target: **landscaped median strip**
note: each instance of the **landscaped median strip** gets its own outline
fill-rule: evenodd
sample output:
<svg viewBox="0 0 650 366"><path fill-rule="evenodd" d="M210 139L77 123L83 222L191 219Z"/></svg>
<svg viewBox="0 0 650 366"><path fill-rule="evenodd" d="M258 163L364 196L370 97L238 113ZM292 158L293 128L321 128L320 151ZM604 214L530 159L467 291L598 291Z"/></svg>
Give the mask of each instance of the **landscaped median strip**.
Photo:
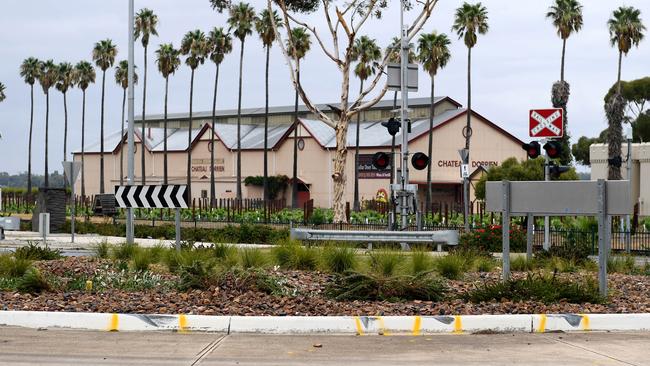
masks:
<svg viewBox="0 0 650 366"><path fill-rule="evenodd" d="M161 315L92 313L13 311L0 311L0 326L14 326L30 328L65 328L104 331L158 331L282 334L340 334L363 335L422 335L438 333L467 334L479 332L540 332L563 331L650 331L650 314L532 314L498 315L434 316L289 316L285 317L267 316L235 316Z"/></svg>

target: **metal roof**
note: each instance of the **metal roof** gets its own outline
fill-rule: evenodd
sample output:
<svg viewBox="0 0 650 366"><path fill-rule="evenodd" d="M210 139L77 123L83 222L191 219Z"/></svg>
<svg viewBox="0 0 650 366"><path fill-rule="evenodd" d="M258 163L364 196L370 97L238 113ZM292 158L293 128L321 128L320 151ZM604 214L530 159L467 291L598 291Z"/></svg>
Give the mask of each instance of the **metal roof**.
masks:
<svg viewBox="0 0 650 366"><path fill-rule="evenodd" d="M286 106L279 106L269 107L269 114L287 114L294 113L295 105L288 105ZM408 101L410 107L425 106L430 104L430 97L421 97L419 98L410 98ZM265 107L258 107L256 108L244 108L241 112L241 116L261 115L265 114ZM226 109L224 110L217 110L215 114L217 118L237 116L237 109ZM393 99L381 100L370 109L389 109L393 107ZM168 113L168 120L181 120L190 118L188 113ZM193 112L193 118L198 119L212 118L212 111L202 111L200 112ZM315 104L319 110L326 111L330 111L329 105L337 106L340 102L332 103ZM164 114L152 114L146 116L146 120L151 121L164 120ZM305 105L298 105L299 113L308 113L310 112ZM435 103L447 98L446 96L438 96L433 99ZM462 106L449 97L450 101L459 107ZM142 115L135 116L136 121L142 120ZM400 99L397 99L397 106L400 106Z"/></svg>

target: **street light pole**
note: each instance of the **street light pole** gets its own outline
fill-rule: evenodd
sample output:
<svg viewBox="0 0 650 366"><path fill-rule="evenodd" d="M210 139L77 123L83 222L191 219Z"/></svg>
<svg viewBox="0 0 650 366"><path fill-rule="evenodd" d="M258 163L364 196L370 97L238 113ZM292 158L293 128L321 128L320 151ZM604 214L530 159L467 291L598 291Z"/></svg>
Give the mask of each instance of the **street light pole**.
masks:
<svg viewBox="0 0 650 366"><path fill-rule="evenodd" d="M544 217L544 236L543 249L547 252L550 248L550 218L547 214ZM545 160L544 169L544 180L549 182L550 178L550 169L549 162L550 164L550 159L547 151L544 155ZM541 141L543 144L547 143L545 139Z"/></svg>
<svg viewBox="0 0 650 366"><path fill-rule="evenodd" d="M128 159L128 185L134 185L134 0L129 0L128 19L129 17L128 34L128 38L129 42L128 47L128 151L127 155ZM133 214L133 209L128 207L126 218L126 238L128 244L133 244L134 239Z"/></svg>
<svg viewBox="0 0 650 366"><path fill-rule="evenodd" d="M631 125L626 127L627 149L627 161L626 168L630 194L634 198L632 191L633 186L632 181L632 144L633 134ZM628 213L625 217L625 249L628 254L631 252L631 231L630 214Z"/></svg>

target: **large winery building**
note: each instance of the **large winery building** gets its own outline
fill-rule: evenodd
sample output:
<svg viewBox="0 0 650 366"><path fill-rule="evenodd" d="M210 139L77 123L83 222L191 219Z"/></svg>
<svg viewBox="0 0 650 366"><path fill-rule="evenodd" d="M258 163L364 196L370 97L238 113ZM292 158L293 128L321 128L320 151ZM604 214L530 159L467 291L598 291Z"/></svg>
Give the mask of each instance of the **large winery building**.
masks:
<svg viewBox="0 0 650 366"><path fill-rule="evenodd" d="M237 110L222 110L217 112L215 128L215 147L211 146L210 139L212 118L210 112L195 113L191 130L191 150L192 197L209 197L210 169L215 170L217 198L230 198L236 195L237 131ZM333 161L335 154L335 130L318 120L302 105L298 114L298 161L299 201L313 199L316 206L331 207L333 198ZM456 203L462 202L462 184L458 151L465 143L462 130L466 123L467 110L450 97L436 97L433 130L432 178L433 202ZM381 123L394 115L393 100L387 100L362 113L360 126L359 183L361 200L369 200L389 190L390 171L376 171L371 163L371 156L378 151L391 152L391 137ZM499 164L509 157L526 159L520 140L473 110L470 173L474 183L485 169ZM270 107L269 126L269 175L292 176L294 107ZM141 182L141 150L145 149L146 184L162 183L164 147L162 115L150 115L145 118L146 135L140 136L141 125L136 124L136 152L135 165L136 183ZM264 108L242 109L241 130L242 180L249 176L263 175ZM168 119L168 133L167 142L169 183L185 184L187 180L188 114L169 114ZM120 182L120 175L126 176L126 136L118 131L107 135L104 142L105 182L106 191L111 192ZM426 153L428 145L429 111L431 102L429 98L416 98L409 101L411 128L409 135L409 151ZM100 143L85 146L85 186L87 196L99 193L99 171ZM356 120L352 120L348 130L347 185L345 195L347 201L352 201L354 186ZM422 199L426 191L426 170L418 171L410 168L411 183L419 185L419 194ZM255 185L242 185L243 198L260 198L263 189ZM279 193L279 198L286 198L289 203L291 188ZM120 149L124 149L123 173L120 172ZM215 148L215 165L210 167L210 153ZM81 152L75 151L74 160L81 161ZM320 105L321 110L331 112L327 105ZM396 140L398 152L401 137L398 133Z"/></svg>

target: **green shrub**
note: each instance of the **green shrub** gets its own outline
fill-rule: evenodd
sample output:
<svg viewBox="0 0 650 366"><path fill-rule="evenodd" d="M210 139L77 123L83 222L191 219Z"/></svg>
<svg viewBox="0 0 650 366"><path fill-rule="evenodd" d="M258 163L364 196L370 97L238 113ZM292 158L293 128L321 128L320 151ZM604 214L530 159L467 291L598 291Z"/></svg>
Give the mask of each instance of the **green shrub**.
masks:
<svg viewBox="0 0 650 366"><path fill-rule="evenodd" d="M382 249L381 250L373 251L369 253L370 264L371 270L375 273L386 277L393 276L403 263L405 258L404 254L399 252Z"/></svg>
<svg viewBox="0 0 650 366"><path fill-rule="evenodd" d="M178 252L175 250L169 250L165 252L162 258L162 262L166 265L169 271L173 273L178 273L180 267L184 265L187 266L191 265L194 261L208 261L214 258L211 250L206 248L196 248L194 249L188 249Z"/></svg>
<svg viewBox="0 0 650 366"><path fill-rule="evenodd" d="M571 273L578 272L579 268L578 264L572 259L567 259L559 257L552 257L544 261L544 267L548 270L552 272Z"/></svg>
<svg viewBox="0 0 650 366"><path fill-rule="evenodd" d="M132 257L132 266L134 271L144 272L148 270L152 262L152 257L150 251L142 249L136 251Z"/></svg>
<svg viewBox="0 0 650 366"><path fill-rule="evenodd" d="M346 271L353 270L356 268L358 263L355 251L352 247L344 245L338 245L328 245L323 249L322 256L325 268L329 271L335 273L342 273Z"/></svg>
<svg viewBox="0 0 650 366"><path fill-rule="evenodd" d="M608 273L612 273L633 274L636 268L635 263L635 257L628 255L618 255L616 256L610 256L607 261L607 269Z"/></svg>
<svg viewBox="0 0 650 366"><path fill-rule="evenodd" d="M290 241L286 241L279 244L272 248L271 253L274 259L276 264L282 267L289 267L291 263L292 259L292 255L296 248L300 246L299 242Z"/></svg>
<svg viewBox="0 0 650 366"><path fill-rule="evenodd" d="M138 250L137 244L124 243L114 247L113 246L111 255L114 260L121 261L129 261L135 255Z"/></svg>
<svg viewBox="0 0 650 366"><path fill-rule="evenodd" d="M29 259L17 258L7 254L3 255L0 255L0 277L18 278L24 275L27 270L31 267L31 262Z"/></svg>
<svg viewBox="0 0 650 366"><path fill-rule="evenodd" d="M286 242L277 246L272 249L272 254L274 257L277 264L284 268L300 270L315 270L318 264L318 254L317 249L303 247L299 242Z"/></svg>
<svg viewBox="0 0 650 366"><path fill-rule="evenodd" d="M109 257L109 253L111 248L107 241L102 241L92 247L92 250L95 257L105 259Z"/></svg>
<svg viewBox="0 0 650 366"><path fill-rule="evenodd" d="M446 287L444 283L430 273L424 272L414 276L410 275L392 276L387 276L375 274L367 274L355 272L348 272L332 281L326 290L327 295L337 300L362 300L373 301L378 300L383 301L412 300L439 301L443 299L446 291Z"/></svg>
<svg viewBox="0 0 650 366"><path fill-rule="evenodd" d="M544 260L553 257L557 257L572 261L579 265L590 258L588 258L591 253L591 247L587 240L577 240L576 233L570 232L567 235L567 243L563 245L552 246L548 251L540 251L535 254L536 258Z"/></svg>
<svg viewBox="0 0 650 366"><path fill-rule="evenodd" d="M180 266L178 271L179 277L179 287L181 290L194 289L207 289L216 281L215 272L215 263L212 261L195 260L189 264L184 264Z"/></svg>
<svg viewBox="0 0 650 366"><path fill-rule="evenodd" d="M158 263L162 260L166 253L170 249L161 244L156 244L155 246L148 248L141 248L147 251L150 258L151 263Z"/></svg>
<svg viewBox="0 0 650 366"><path fill-rule="evenodd" d="M53 250L48 248L42 247L30 242L28 246L24 246L16 249L14 256L19 259L40 260L53 260L61 258L60 250Z"/></svg>
<svg viewBox="0 0 650 366"><path fill-rule="evenodd" d="M478 257L474 259L473 265L476 271L481 272L491 272L496 266L496 261L492 258L482 257Z"/></svg>
<svg viewBox="0 0 650 366"><path fill-rule="evenodd" d="M34 268L29 268L17 282L17 288L20 292L27 293L37 293L49 290L50 286L48 282L38 269Z"/></svg>
<svg viewBox="0 0 650 366"><path fill-rule="evenodd" d="M538 263L535 259L529 260L524 256L510 256L510 267L511 271L522 272L532 271L538 267Z"/></svg>
<svg viewBox="0 0 650 366"><path fill-rule="evenodd" d="M423 272L427 272L431 270L433 266L433 261L429 252L424 250L414 250L411 255L410 270L411 274L416 275Z"/></svg>
<svg viewBox="0 0 650 366"><path fill-rule="evenodd" d="M464 296L466 300L476 303L495 301L500 301L504 299L515 302L524 301L539 301L548 304L556 303L562 300L572 303L602 303L604 300L599 294L598 286L592 278L585 281L572 281L560 279L554 276L529 274L525 279L514 279L485 284L469 292Z"/></svg>
<svg viewBox="0 0 650 366"><path fill-rule="evenodd" d="M451 253L445 256L437 258L435 262L435 267L439 274L447 279L451 279L455 280L460 279L465 269L467 264L466 259L461 256L456 254Z"/></svg>
<svg viewBox="0 0 650 366"><path fill-rule="evenodd" d="M234 255L235 255L237 251L236 247L229 245L224 244L222 243L218 243L220 244L215 244L213 247L213 256L218 259L223 260L230 258Z"/></svg>
<svg viewBox="0 0 650 366"><path fill-rule="evenodd" d="M502 227L498 225L493 225L480 228L478 228L469 233L462 234L459 239L458 247L461 249L468 248L482 252L487 252L489 253L502 251ZM526 232L517 228L512 228L510 234L510 248L511 252L526 252Z"/></svg>
<svg viewBox="0 0 650 366"><path fill-rule="evenodd" d="M260 268L265 267L267 263L267 259L264 254L260 249L256 248L247 248L239 250L239 253L242 267L246 269L253 268Z"/></svg>

